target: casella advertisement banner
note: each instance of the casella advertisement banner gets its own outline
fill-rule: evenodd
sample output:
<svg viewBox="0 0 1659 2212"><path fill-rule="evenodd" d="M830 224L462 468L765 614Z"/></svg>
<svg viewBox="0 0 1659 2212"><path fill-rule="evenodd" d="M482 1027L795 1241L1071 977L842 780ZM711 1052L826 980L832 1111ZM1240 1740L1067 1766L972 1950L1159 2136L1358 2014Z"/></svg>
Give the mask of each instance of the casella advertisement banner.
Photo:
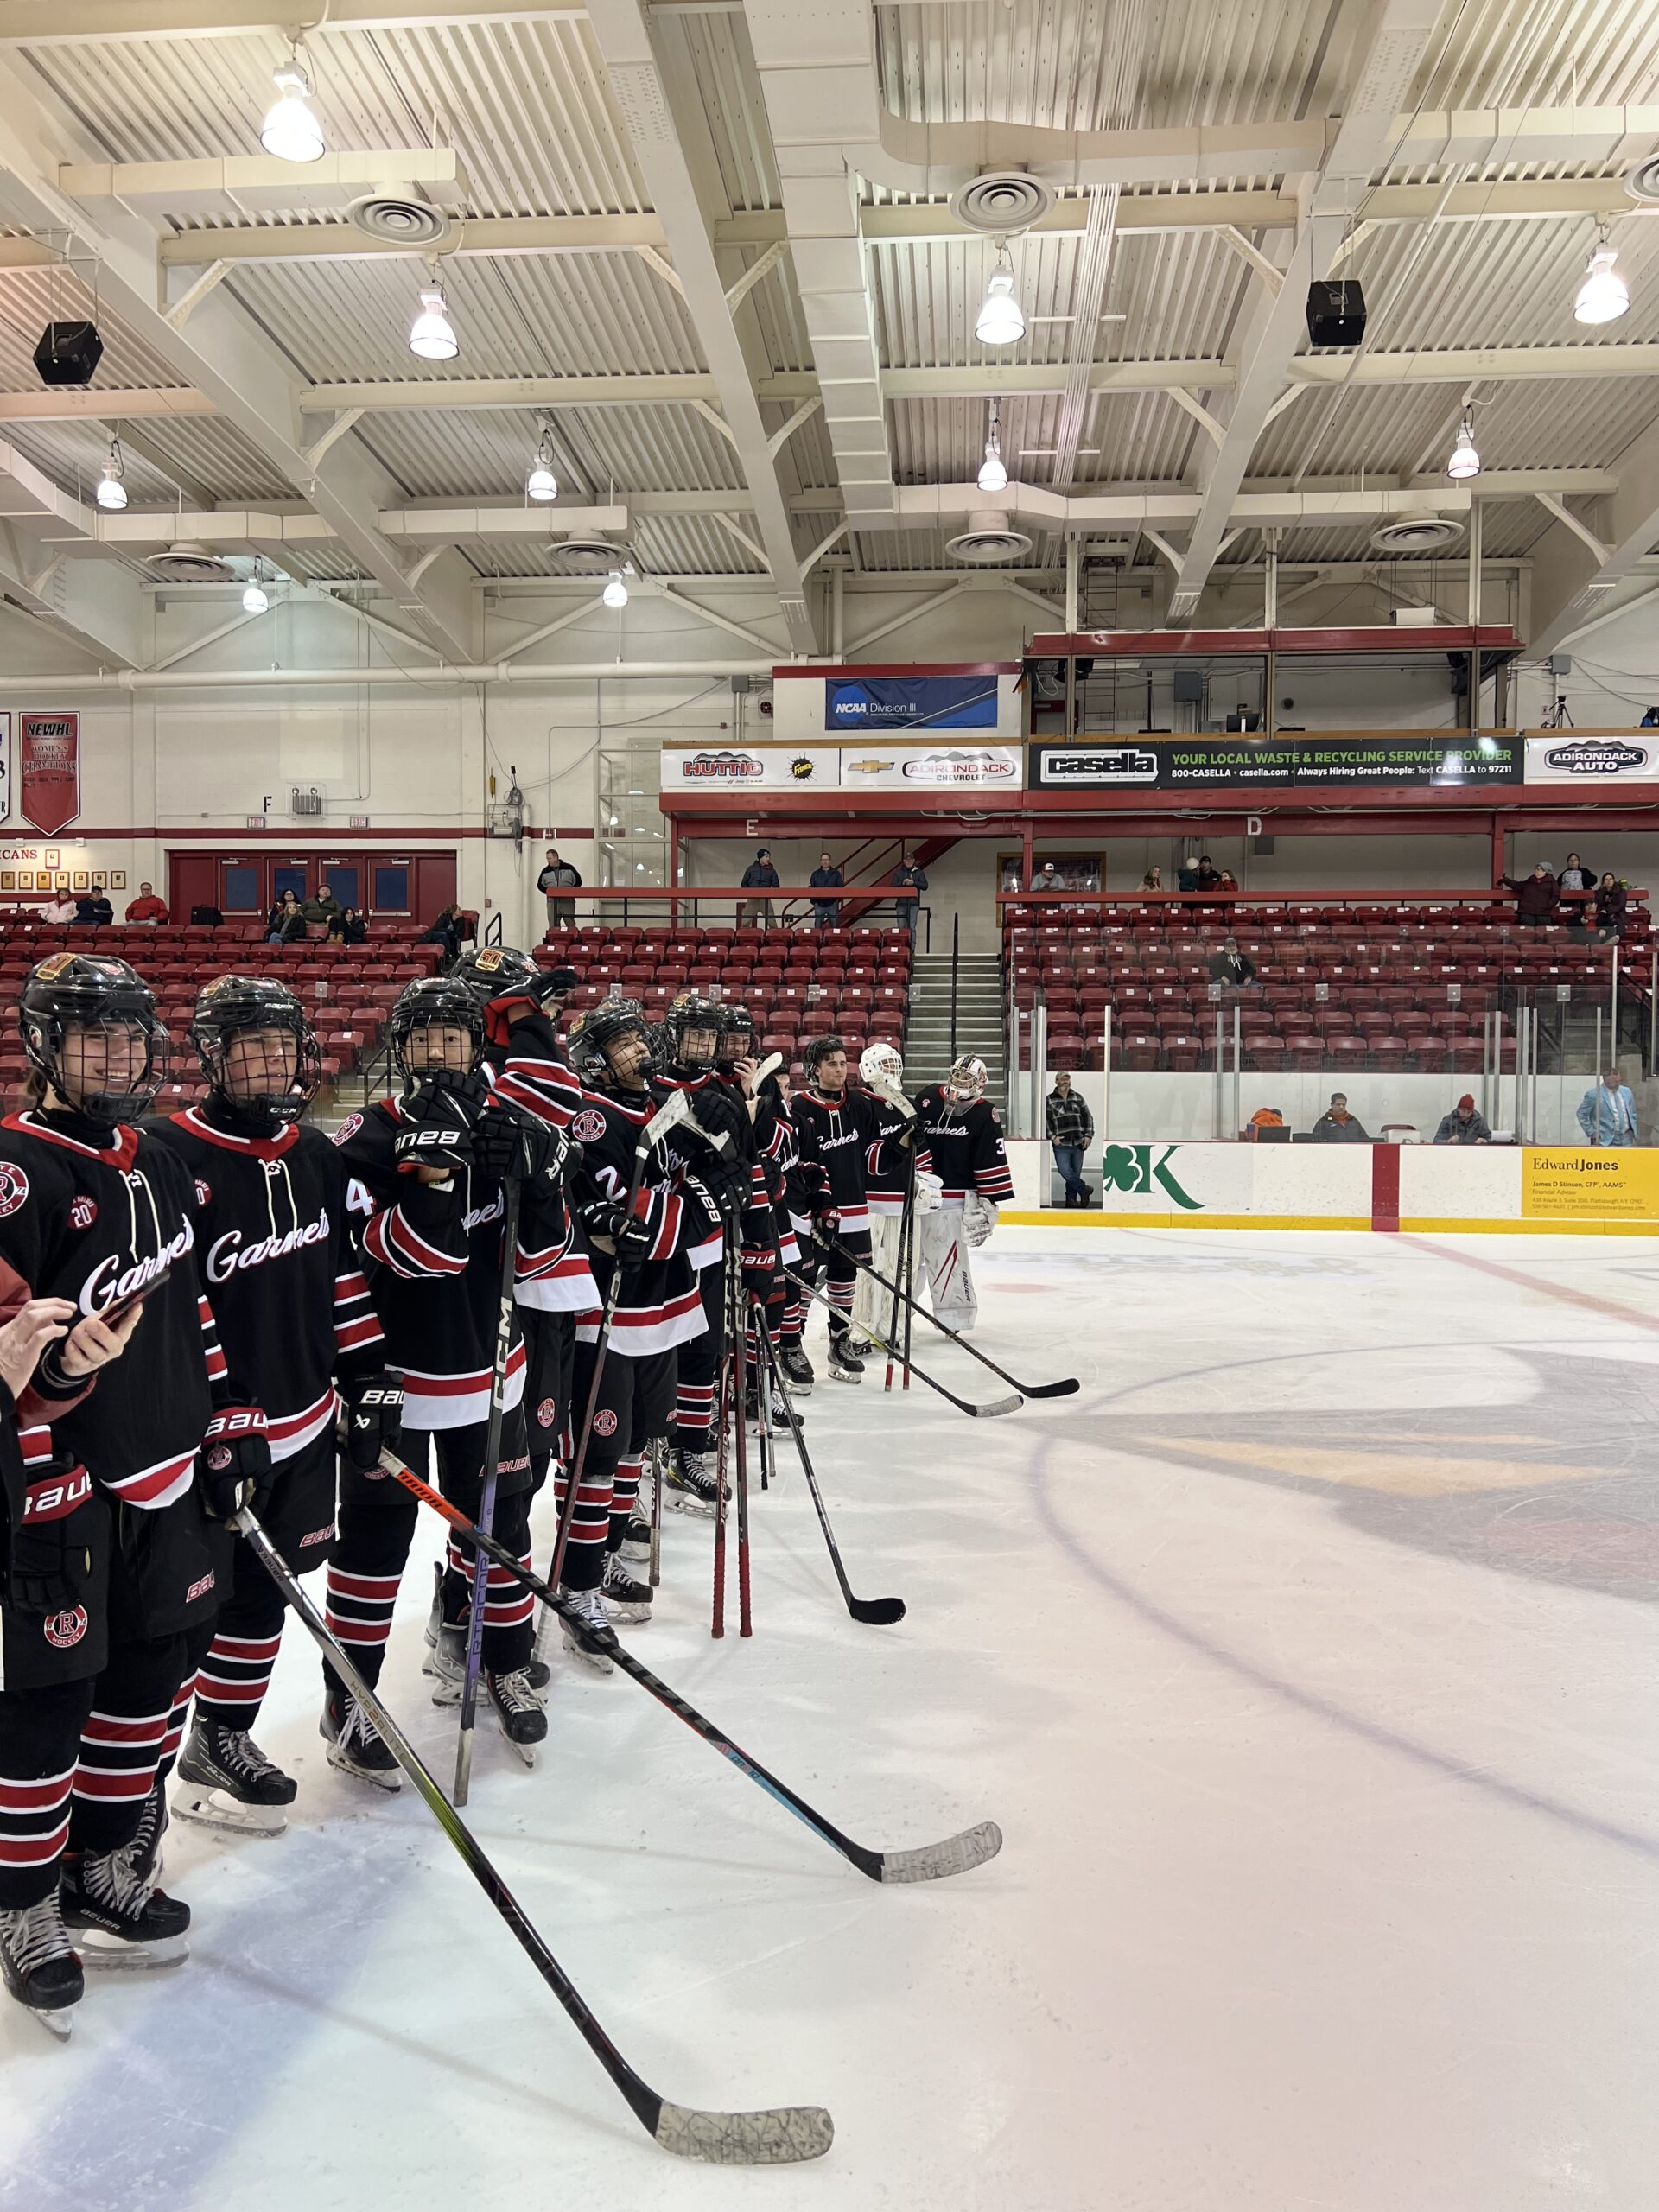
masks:
<svg viewBox="0 0 1659 2212"><path fill-rule="evenodd" d="M80 721L78 713L24 712L19 714L17 736L19 802L22 819L47 836L54 836L77 819L80 810L79 740Z"/></svg>
<svg viewBox="0 0 1659 2212"><path fill-rule="evenodd" d="M994 731L997 725L997 682L995 674L959 677L872 677L825 681L824 728L841 733L872 730L972 729Z"/></svg>
<svg viewBox="0 0 1659 2212"><path fill-rule="evenodd" d="M1436 736L1371 738L1357 734L1306 737L1187 739L1158 736L1033 745L1029 749L1029 782L1032 789L1095 791L1137 788L1166 790L1409 786L1456 788L1521 780L1522 763L1520 741L1510 737L1447 738Z"/></svg>
<svg viewBox="0 0 1659 2212"><path fill-rule="evenodd" d="M1589 780L1628 783L1659 781L1659 730L1615 737L1579 737L1569 732L1529 738L1526 746L1526 780L1529 783L1568 784Z"/></svg>

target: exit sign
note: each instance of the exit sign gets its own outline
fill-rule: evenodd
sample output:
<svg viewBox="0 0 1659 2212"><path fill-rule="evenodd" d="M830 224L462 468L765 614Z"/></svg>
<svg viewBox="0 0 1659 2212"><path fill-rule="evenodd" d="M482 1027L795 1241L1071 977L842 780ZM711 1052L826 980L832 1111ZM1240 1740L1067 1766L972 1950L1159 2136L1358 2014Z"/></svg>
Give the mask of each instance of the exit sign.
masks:
<svg viewBox="0 0 1659 2212"><path fill-rule="evenodd" d="M348 827L356 830L366 830L370 825L369 817L365 815L353 815L348 817Z"/></svg>

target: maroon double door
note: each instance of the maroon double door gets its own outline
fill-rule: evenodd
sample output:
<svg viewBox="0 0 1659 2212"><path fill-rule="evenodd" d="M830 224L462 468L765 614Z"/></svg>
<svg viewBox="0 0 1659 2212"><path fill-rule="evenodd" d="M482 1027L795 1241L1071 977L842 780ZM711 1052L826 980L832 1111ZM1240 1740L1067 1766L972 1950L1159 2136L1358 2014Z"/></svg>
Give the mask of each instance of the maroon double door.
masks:
<svg viewBox="0 0 1659 2212"><path fill-rule="evenodd" d="M356 906L378 919L410 919L426 926L456 897L457 864L454 851L361 850L343 855L303 854L243 848L234 851L173 851L168 855L169 909L175 921L187 921L193 906L216 906L228 920L263 916L290 888L301 900L327 887L343 906Z"/></svg>

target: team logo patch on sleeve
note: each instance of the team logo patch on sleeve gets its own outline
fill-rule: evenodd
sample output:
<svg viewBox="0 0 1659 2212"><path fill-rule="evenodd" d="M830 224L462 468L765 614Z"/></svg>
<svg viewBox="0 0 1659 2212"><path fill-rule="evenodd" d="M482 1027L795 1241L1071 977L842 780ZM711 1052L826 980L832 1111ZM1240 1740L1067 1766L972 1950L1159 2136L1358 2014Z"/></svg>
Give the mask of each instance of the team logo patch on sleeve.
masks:
<svg viewBox="0 0 1659 2212"><path fill-rule="evenodd" d="M13 1162L0 1161L0 1219L8 1217L18 1211L27 1202L30 1186L26 1173Z"/></svg>
<svg viewBox="0 0 1659 2212"><path fill-rule="evenodd" d="M70 1222L75 1229L84 1230L91 1227L95 1220L98 1210L96 1201L89 1195L84 1193L76 1195L69 1209Z"/></svg>
<svg viewBox="0 0 1659 2212"><path fill-rule="evenodd" d="M85 1637L89 1624L87 1613L83 1606L78 1605L72 1609L59 1611L47 1618L43 1624L43 1633L48 1643L54 1648L61 1649L72 1648Z"/></svg>
<svg viewBox="0 0 1659 2212"><path fill-rule="evenodd" d="M602 1408L594 1414L593 1424L594 1433L600 1436L608 1438L616 1433L618 1426L618 1414L611 1408Z"/></svg>
<svg viewBox="0 0 1659 2212"><path fill-rule="evenodd" d="M359 1113L353 1113L347 1117L334 1135L334 1141L338 1146L342 1146L350 1141L364 1126L364 1116Z"/></svg>
<svg viewBox="0 0 1659 2212"><path fill-rule="evenodd" d="M197 1202L199 1205L205 1207L211 1204L213 1195L211 1186L202 1179L199 1177L194 1179L194 1191Z"/></svg>
<svg viewBox="0 0 1659 2212"><path fill-rule="evenodd" d="M543 1399L537 1408L537 1418L539 1424L544 1427L553 1427L556 1415L556 1407L554 1400L550 1397Z"/></svg>
<svg viewBox="0 0 1659 2212"><path fill-rule="evenodd" d="M605 1116L596 1109L585 1109L576 1115L570 1126L571 1135L575 1141L585 1145L598 1142L606 1134Z"/></svg>

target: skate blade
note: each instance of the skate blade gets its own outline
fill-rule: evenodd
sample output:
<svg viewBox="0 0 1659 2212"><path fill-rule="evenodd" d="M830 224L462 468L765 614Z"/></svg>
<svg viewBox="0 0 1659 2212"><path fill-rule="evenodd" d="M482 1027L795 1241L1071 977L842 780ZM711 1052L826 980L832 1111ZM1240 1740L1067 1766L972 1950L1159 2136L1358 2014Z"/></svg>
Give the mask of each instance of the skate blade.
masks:
<svg viewBox="0 0 1659 2212"><path fill-rule="evenodd" d="M76 2003L67 2005L52 2009L25 2007L28 2012L54 2040L67 2044L72 2037Z"/></svg>
<svg viewBox="0 0 1659 2212"><path fill-rule="evenodd" d="M715 1504L687 1497L683 1498L677 1495L670 1497L667 1502L671 1510L689 1516L712 1520L716 1516Z"/></svg>
<svg viewBox="0 0 1659 2212"><path fill-rule="evenodd" d="M498 1716L498 1730L506 1748L520 1760L528 1770L534 1770L537 1764L538 1743L519 1743L510 1735Z"/></svg>
<svg viewBox="0 0 1659 2212"><path fill-rule="evenodd" d="M173 1967L186 1962L189 1955L188 1934L157 1941L136 1942L115 1936L102 1929L73 1926L69 1929L84 1967L89 1972L146 1972Z"/></svg>
<svg viewBox="0 0 1659 2212"><path fill-rule="evenodd" d="M608 1675L614 1672L613 1662L607 1654L584 1646L573 1636L566 1635L563 1640L564 1650L598 1674Z"/></svg>
<svg viewBox="0 0 1659 2212"><path fill-rule="evenodd" d="M439 1675L435 1679L436 1685L431 1692L431 1701L435 1706L445 1707L456 1706L461 1702L463 1685Z"/></svg>
<svg viewBox="0 0 1659 2212"><path fill-rule="evenodd" d="M613 1622L623 1625L636 1626L648 1624L652 1618L652 1607L644 1602L624 1603L607 1599L607 1605Z"/></svg>
<svg viewBox="0 0 1659 2212"><path fill-rule="evenodd" d="M179 1817L217 1832L259 1839L275 1838L285 1833L289 1823L281 1807L247 1804L219 1788L190 1785L175 1793L171 1809Z"/></svg>
<svg viewBox="0 0 1659 2212"><path fill-rule="evenodd" d="M389 1794L397 1794L402 1788L402 1775L395 1770L383 1772L361 1766L346 1755L340 1755L331 1743L327 1751L327 1763L337 1770L354 1780L362 1781Z"/></svg>

